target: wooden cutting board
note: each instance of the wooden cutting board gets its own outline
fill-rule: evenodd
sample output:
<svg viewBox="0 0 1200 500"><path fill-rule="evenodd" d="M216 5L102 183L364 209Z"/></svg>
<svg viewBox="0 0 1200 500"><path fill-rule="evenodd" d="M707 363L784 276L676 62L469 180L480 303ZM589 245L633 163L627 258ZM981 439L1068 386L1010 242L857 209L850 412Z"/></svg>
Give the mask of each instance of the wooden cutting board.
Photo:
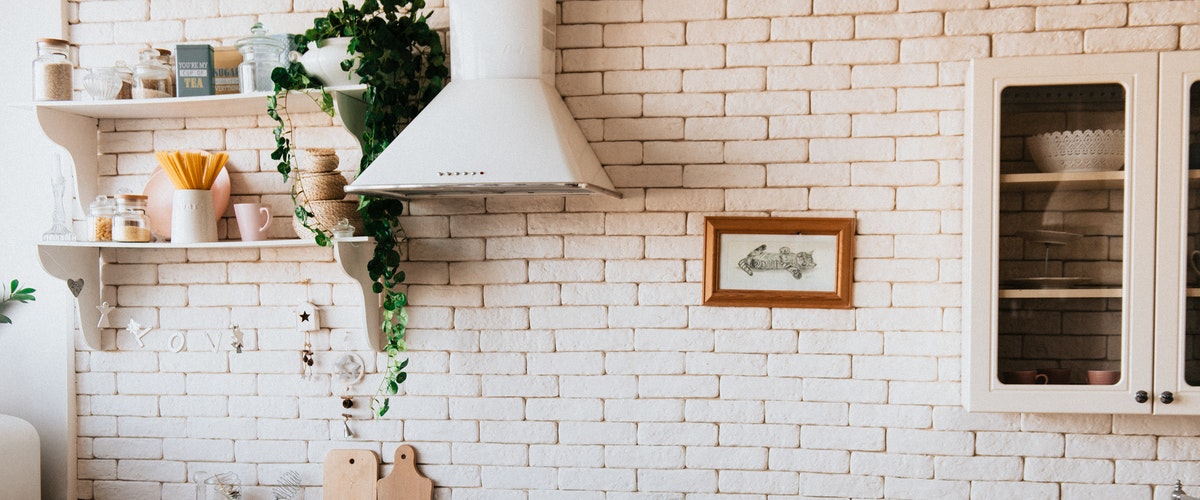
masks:
<svg viewBox="0 0 1200 500"><path fill-rule="evenodd" d="M329 451L325 458L323 468L323 490L322 499L327 500L361 500L373 498L375 493L379 461L378 456L371 450L335 449Z"/></svg>
<svg viewBox="0 0 1200 500"><path fill-rule="evenodd" d="M433 493L433 482L428 478L423 476L416 470L415 449L409 445L401 445L395 451L395 466L389 475L378 481L378 493L377 500L431 500Z"/></svg>

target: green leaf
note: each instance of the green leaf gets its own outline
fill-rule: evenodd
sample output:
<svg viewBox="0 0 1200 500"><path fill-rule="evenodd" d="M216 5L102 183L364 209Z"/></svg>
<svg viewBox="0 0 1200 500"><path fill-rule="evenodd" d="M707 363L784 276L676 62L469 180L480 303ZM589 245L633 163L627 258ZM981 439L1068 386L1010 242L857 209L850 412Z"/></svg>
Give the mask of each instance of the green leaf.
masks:
<svg viewBox="0 0 1200 500"><path fill-rule="evenodd" d="M10 324L12 323L11 319L6 316L2 314L0 314L0 324Z"/></svg>
<svg viewBox="0 0 1200 500"><path fill-rule="evenodd" d="M19 285L17 279L13 279L11 283L10 288L10 293L16 291Z"/></svg>

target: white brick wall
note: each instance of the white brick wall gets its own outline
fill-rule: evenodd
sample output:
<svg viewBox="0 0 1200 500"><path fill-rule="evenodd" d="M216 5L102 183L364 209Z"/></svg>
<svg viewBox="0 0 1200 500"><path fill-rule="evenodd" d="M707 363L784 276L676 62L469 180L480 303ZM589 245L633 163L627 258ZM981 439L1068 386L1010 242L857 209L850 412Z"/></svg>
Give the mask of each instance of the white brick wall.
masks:
<svg viewBox="0 0 1200 500"><path fill-rule="evenodd" d="M78 352L79 490L82 498L182 498L191 494L190 475L197 471L236 471L259 499L286 469L301 471L309 498L320 498L321 461L328 448L371 448L390 463L396 444L412 443L440 498L758 500L768 498L1150 498L1176 480L1200 484L1193 418L968 414L960 406L961 183L965 60L977 57L1200 48L1200 15L1195 2L1158 0L1130 2L887 0L561 0L558 87L625 198L428 200L412 204L403 221L408 234L411 376L386 419L351 421L359 438L342 438L340 386L327 375L341 353L355 348L358 296L326 250L104 251L114 325L132 318L154 327L141 348L127 332L106 331L103 350ZM719 214L856 216L856 310L705 308L700 303L703 216ZM138 44L209 41L229 46L260 19L272 30L301 29L332 0L70 0L71 34L85 67L133 61ZM231 150L235 196L289 212L287 189L273 169L269 120L252 116L226 119L101 121L101 190L139 190L153 166L153 149L196 147ZM307 299L319 305L325 327L311 336L318 360L313 380L302 380L290 308ZM358 159L352 139L323 114L295 116L301 143L339 149L348 176ZM378 374L353 388L360 420ZM246 334L247 352L230 352L228 328L235 321ZM445 1L432 1L434 26L445 27ZM173 353L166 342L177 331L187 338L184 352ZM288 219L280 215L275 236L289 236ZM382 356L364 352L369 367L382 366Z"/></svg>

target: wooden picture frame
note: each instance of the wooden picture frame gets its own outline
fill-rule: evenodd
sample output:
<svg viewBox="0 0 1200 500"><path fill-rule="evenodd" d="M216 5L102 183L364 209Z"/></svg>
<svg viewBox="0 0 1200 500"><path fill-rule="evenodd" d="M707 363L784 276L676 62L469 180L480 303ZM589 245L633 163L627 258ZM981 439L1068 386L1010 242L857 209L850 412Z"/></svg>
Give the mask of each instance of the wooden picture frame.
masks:
<svg viewBox="0 0 1200 500"><path fill-rule="evenodd" d="M705 243L703 289L703 305L716 306L822 308L852 308L853 242L856 220L852 218L716 217L705 217Z"/></svg>

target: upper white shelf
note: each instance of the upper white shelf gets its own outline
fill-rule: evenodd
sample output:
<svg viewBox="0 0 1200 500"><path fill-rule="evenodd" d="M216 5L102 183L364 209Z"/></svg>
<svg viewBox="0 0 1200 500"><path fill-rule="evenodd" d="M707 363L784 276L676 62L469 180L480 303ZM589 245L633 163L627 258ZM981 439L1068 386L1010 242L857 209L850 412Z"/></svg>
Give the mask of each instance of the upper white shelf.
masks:
<svg viewBox="0 0 1200 500"><path fill-rule="evenodd" d="M51 109L89 118L124 119L214 117L263 114L266 108L266 98L273 93L264 91L248 93L192 97L95 101L44 101L31 104L36 108ZM367 86L360 84L325 88L329 92L360 100ZM288 99L289 110L294 113L319 112L319 108L313 99Z"/></svg>
<svg viewBox="0 0 1200 500"><path fill-rule="evenodd" d="M268 91L254 93L175 98L118 100L108 101L52 101L31 103L42 130L49 139L67 151L75 176L76 200L81 211L85 211L86 204L95 198L97 181L98 120L102 118L125 119L162 118L218 117L261 115L266 111ZM361 138L365 126L364 117L366 105L362 98L367 85L352 85L325 88L332 94L335 112L344 126L356 139ZM312 98L292 94L287 103L289 113L317 112L321 109ZM302 93L315 97L318 91L310 90ZM263 144L264 149L273 144Z"/></svg>

